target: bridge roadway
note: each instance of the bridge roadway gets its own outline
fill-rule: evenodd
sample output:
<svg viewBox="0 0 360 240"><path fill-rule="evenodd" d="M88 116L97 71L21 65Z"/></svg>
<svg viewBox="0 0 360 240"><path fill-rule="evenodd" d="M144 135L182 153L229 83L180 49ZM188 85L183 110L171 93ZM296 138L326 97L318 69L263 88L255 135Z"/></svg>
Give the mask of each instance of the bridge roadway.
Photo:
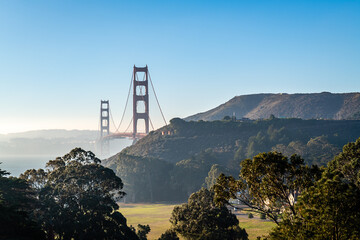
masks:
<svg viewBox="0 0 360 240"><path fill-rule="evenodd" d="M126 133L113 133L103 137L103 140L110 140L114 139L129 138L134 139L134 137L133 133L129 132L124 132ZM136 139L140 139L146 136L148 134L146 133L136 133L135 138Z"/></svg>

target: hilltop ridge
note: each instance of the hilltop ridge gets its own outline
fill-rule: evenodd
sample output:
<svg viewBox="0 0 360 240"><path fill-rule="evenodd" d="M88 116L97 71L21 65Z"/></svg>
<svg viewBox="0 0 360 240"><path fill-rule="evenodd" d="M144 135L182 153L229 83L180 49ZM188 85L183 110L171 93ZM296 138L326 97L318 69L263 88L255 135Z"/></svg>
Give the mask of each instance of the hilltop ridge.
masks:
<svg viewBox="0 0 360 240"><path fill-rule="evenodd" d="M276 94L272 93L267 93L244 95L237 96L231 99L227 102L207 111L189 116L184 119L187 121L195 121L202 120L207 121L220 120L225 116L231 116L235 114L236 118L263 119L268 118L271 114L279 118L323 119L329 119L340 120L347 119L360 120L360 92L346 93L337 93L323 92L321 93L298 93L294 94L280 93Z"/></svg>

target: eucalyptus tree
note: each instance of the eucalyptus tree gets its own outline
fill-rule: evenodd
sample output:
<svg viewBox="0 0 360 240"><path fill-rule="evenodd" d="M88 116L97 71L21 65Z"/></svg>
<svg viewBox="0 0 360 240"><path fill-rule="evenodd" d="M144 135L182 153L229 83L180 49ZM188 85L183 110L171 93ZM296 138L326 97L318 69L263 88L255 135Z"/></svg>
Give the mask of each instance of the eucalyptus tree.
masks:
<svg viewBox="0 0 360 240"><path fill-rule="evenodd" d="M220 240L224 239L235 240L244 240L249 238L245 230L239 227L239 222L235 215L230 212L225 206L216 206L213 200L214 196L214 192L203 188L189 196L188 202L180 206L175 207L171 215L170 221L172 225L171 229L187 239L208 240Z"/></svg>
<svg viewBox="0 0 360 240"><path fill-rule="evenodd" d="M9 172L0 169L0 239L12 239L35 240L45 239L45 235L38 224L33 220L31 214L33 209L37 204L34 193L26 181L15 177L8 177Z"/></svg>
<svg viewBox="0 0 360 240"><path fill-rule="evenodd" d="M343 147L343 151L332 160L322 174L321 179L308 189L302 193L295 207L298 213L296 218L291 218L287 215L284 215L283 220L270 234L270 239L329 239L333 240L346 239L360 239L360 188L359 184L360 174L360 138L354 142L348 143Z"/></svg>
<svg viewBox="0 0 360 240"><path fill-rule="evenodd" d="M220 175L214 187L215 195L215 201L219 204L230 204L229 199L237 199L242 203L254 210L265 215L277 224L279 223L278 217L284 210L288 211L291 216L296 216L295 201L298 194L313 185L314 181L320 177L320 170L316 167L309 167L304 164L304 160L299 155L293 155L289 158L277 152L269 152L267 153L261 153L253 157L253 159L246 159L241 162L241 168L238 180L231 176Z"/></svg>
<svg viewBox="0 0 360 240"><path fill-rule="evenodd" d="M100 161L92 152L84 150L80 148L75 148L67 154L50 161L46 165L46 169L33 170L28 170L20 176L27 181L34 188L41 205L33 211L49 239L138 239L135 232L127 226L125 217L118 211L119 207L116 201L123 197L125 193L121 191L123 184L121 179L110 169L102 166Z"/></svg>

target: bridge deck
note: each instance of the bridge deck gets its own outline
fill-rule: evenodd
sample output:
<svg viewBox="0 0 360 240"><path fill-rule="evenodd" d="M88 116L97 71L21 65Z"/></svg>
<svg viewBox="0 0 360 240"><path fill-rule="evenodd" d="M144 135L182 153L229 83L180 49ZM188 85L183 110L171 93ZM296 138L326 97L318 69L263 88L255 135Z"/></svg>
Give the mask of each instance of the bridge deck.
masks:
<svg viewBox="0 0 360 240"><path fill-rule="evenodd" d="M133 139L134 137L133 133L129 132L124 132L126 133L113 133L103 137L103 139L111 140L112 139L130 138ZM140 139L146 136L148 134L144 133L136 133L135 137L136 139Z"/></svg>

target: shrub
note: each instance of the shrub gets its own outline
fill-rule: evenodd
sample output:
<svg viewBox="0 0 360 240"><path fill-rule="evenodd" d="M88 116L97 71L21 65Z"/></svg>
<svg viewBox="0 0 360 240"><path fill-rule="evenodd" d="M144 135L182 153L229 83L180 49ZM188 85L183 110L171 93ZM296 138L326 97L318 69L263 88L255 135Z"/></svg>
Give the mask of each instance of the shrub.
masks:
<svg viewBox="0 0 360 240"><path fill-rule="evenodd" d="M164 232L158 240L179 240L179 238L174 230L166 230L165 233Z"/></svg>
<svg viewBox="0 0 360 240"><path fill-rule="evenodd" d="M214 198L214 191L203 188L192 194L189 198L187 203L175 207L171 215L170 222L172 225L172 229L186 239L216 240L219 239L229 239L246 240L248 239L248 235L245 230L239 227L239 222L235 215L225 206L216 206L213 200Z"/></svg>

